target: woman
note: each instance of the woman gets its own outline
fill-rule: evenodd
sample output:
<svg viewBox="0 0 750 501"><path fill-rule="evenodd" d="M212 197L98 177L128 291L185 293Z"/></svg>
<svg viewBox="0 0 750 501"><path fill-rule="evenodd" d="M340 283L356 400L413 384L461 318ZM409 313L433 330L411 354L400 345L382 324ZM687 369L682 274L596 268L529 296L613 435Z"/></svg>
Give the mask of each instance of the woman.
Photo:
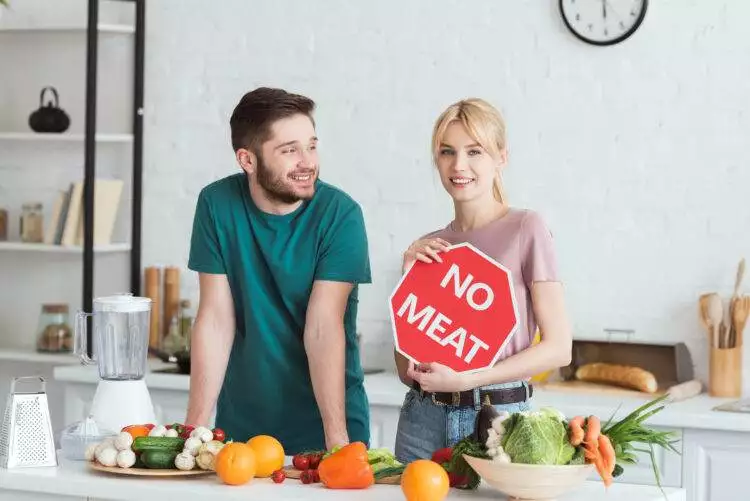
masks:
<svg viewBox="0 0 750 501"><path fill-rule="evenodd" d="M453 244L468 242L510 269L520 317L519 328L493 368L469 374L456 372L441 364L425 361L416 366L396 351L396 363L401 381L411 387L403 402L397 432L395 452L400 461L407 462L431 456L438 449L451 446L473 432L475 417L481 405L488 398L498 411L516 412L530 409L529 398L533 392L526 381L535 374L569 364L571 356L571 334L564 305L562 287L559 279L552 237L541 217L533 211L509 207L503 192L500 174L507 161L505 124L500 112L481 99L466 99L452 105L441 114L434 127L432 145L434 158L443 186L453 200L455 217L447 226L413 243L404 254L403 267L404 273L417 260L429 263L440 260L440 253ZM542 334L540 343L531 346L537 326Z"/></svg>

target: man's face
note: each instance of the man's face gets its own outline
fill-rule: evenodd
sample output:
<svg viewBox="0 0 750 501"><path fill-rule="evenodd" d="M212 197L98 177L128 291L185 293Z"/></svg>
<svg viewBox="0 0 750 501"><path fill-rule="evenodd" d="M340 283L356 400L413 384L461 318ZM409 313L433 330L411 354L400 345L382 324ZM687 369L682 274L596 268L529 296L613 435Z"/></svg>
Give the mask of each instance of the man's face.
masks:
<svg viewBox="0 0 750 501"><path fill-rule="evenodd" d="M291 204L312 198L315 190L314 186L318 176L319 169L317 149L317 140L314 127L310 119L302 114L276 121L271 128L271 138L262 145L260 153L257 157L257 168L256 175L257 181L271 199L279 202Z"/></svg>

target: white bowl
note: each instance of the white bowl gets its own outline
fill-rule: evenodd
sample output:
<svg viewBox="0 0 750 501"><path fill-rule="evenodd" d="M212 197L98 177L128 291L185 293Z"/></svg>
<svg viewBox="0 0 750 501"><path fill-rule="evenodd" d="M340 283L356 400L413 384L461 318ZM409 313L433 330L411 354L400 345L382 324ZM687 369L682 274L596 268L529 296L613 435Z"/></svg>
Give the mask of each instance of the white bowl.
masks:
<svg viewBox="0 0 750 501"><path fill-rule="evenodd" d="M510 497L522 500L549 501L575 490L583 484L594 470L594 465L590 464L582 465L534 465L514 463L500 463L485 459L464 455L466 461L488 485Z"/></svg>

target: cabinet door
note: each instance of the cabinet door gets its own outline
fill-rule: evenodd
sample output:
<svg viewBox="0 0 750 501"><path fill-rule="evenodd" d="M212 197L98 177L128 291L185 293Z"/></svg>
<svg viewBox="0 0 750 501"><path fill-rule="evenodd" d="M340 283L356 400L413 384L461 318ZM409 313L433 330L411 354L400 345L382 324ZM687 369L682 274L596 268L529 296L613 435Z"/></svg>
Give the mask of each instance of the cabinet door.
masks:
<svg viewBox="0 0 750 501"><path fill-rule="evenodd" d="M86 498L82 497L73 497L54 494L33 493L7 490L2 489L0 492L0 501L86 501Z"/></svg>
<svg viewBox="0 0 750 501"><path fill-rule="evenodd" d="M656 446L653 452L658 470L661 485L665 487L682 487L682 455ZM623 483L647 485L657 485L656 479L651 459L649 454L636 452L637 464L631 465L624 465L624 473L613 480L617 483ZM681 429L654 427L655 430L672 432L675 439L680 441L675 444L675 448L682 453L683 445L683 434ZM592 480L601 481L599 475L594 472L591 477ZM634 444L637 448L648 449L642 444Z"/></svg>
<svg viewBox="0 0 750 501"><path fill-rule="evenodd" d="M386 448L392 451L394 450L396 433L400 407L372 405L370 409L371 448Z"/></svg>
<svg viewBox="0 0 750 501"><path fill-rule="evenodd" d="M747 485L748 465L750 461L750 433L687 429L685 433L684 462L684 480L688 495L688 501L718 501L747 499Z"/></svg>

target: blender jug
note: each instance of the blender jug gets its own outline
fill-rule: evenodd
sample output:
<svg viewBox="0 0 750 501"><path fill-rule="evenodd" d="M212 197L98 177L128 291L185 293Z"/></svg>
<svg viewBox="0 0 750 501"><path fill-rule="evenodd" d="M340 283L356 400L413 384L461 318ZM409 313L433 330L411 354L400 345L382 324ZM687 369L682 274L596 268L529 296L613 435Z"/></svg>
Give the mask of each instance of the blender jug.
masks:
<svg viewBox="0 0 750 501"><path fill-rule="evenodd" d="M104 380L138 380L143 379L146 369L151 307L151 299L147 297L138 297L127 294L122 294L93 299L92 313L78 312L76 317L75 332L75 352L86 365L98 364L100 378ZM86 320L88 316L92 316L93 340L92 358L87 355L87 325Z"/></svg>

